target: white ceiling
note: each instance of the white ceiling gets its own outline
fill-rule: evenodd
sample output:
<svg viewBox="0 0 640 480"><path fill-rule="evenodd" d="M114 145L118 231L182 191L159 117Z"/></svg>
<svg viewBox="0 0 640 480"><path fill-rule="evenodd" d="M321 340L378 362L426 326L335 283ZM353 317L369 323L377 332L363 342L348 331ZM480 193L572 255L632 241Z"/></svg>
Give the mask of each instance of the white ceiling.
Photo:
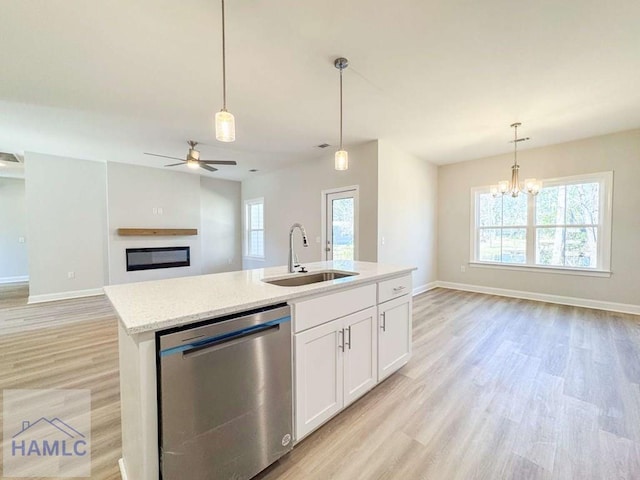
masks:
<svg viewBox="0 0 640 480"><path fill-rule="evenodd" d="M237 141L231 145L215 142L212 119L221 106L220 3L216 0L109 0L23 0L3 3L0 19L2 76L0 84L0 151L20 153L32 151L83 158L163 166L165 160L142 155L146 151L184 157L188 137L204 142L201 158L235 159L239 167L222 167L212 177L244 179L250 167L265 171L318 156L323 152L313 146L325 142L336 145L338 136L338 74L332 60L341 54L351 61L344 75L346 145L383 137L420 157L440 165L510 151L511 122L522 121L521 134L533 137L527 148L640 127L640 3L636 0L541 0L536 2L417 0L227 0L228 109L236 116Z"/></svg>

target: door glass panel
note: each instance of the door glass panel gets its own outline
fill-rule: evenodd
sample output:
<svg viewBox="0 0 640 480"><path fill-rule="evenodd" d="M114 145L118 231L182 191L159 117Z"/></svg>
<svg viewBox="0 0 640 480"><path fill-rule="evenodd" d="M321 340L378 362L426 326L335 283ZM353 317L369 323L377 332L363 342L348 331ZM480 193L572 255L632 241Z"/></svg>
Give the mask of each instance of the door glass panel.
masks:
<svg viewBox="0 0 640 480"><path fill-rule="evenodd" d="M354 198L333 199L331 203L332 213L332 223L331 228L332 234L333 260L354 260L355 231L354 218Z"/></svg>

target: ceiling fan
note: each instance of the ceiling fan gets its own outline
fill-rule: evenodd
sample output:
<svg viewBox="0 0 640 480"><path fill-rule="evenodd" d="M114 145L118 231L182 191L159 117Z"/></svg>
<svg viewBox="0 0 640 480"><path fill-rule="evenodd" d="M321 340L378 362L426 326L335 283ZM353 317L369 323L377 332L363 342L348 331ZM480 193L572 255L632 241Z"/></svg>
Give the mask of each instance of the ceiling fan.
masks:
<svg viewBox="0 0 640 480"><path fill-rule="evenodd" d="M200 168L212 172L219 170L209 165L237 165L237 161L223 160L200 160L200 152L195 147L197 146L198 142L192 140L188 140L189 150L185 160L175 157L144 152L145 155L155 156L159 157L172 159L181 161L178 163L166 165L164 167L171 167L185 164L190 168Z"/></svg>

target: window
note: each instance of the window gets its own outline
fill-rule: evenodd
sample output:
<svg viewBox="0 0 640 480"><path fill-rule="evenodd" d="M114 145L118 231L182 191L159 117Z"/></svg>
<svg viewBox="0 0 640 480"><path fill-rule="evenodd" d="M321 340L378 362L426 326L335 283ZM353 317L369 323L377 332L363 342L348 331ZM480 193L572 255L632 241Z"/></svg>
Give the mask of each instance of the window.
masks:
<svg viewBox="0 0 640 480"><path fill-rule="evenodd" d="M545 180L541 191L535 198L523 193L515 198L508 196L493 197L487 188L475 188L472 197L474 215L472 219L472 263L494 264L567 270L609 271L610 247L612 172L601 173Z"/></svg>
<svg viewBox="0 0 640 480"><path fill-rule="evenodd" d="M264 258L264 200L262 198L245 201L245 257Z"/></svg>

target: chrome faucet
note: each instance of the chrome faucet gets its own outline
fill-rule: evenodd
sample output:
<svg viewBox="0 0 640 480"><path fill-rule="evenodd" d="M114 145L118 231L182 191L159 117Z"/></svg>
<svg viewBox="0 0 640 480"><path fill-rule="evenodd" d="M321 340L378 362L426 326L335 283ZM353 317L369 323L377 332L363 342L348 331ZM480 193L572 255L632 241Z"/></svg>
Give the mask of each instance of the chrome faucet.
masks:
<svg viewBox="0 0 640 480"><path fill-rule="evenodd" d="M302 235L303 243L303 247L308 247L308 241L305 229L300 223L295 223L290 227L289 240L289 248L288 271L290 273L294 273L294 268L299 266L296 260L296 256L293 247L293 233L296 228L300 229Z"/></svg>

